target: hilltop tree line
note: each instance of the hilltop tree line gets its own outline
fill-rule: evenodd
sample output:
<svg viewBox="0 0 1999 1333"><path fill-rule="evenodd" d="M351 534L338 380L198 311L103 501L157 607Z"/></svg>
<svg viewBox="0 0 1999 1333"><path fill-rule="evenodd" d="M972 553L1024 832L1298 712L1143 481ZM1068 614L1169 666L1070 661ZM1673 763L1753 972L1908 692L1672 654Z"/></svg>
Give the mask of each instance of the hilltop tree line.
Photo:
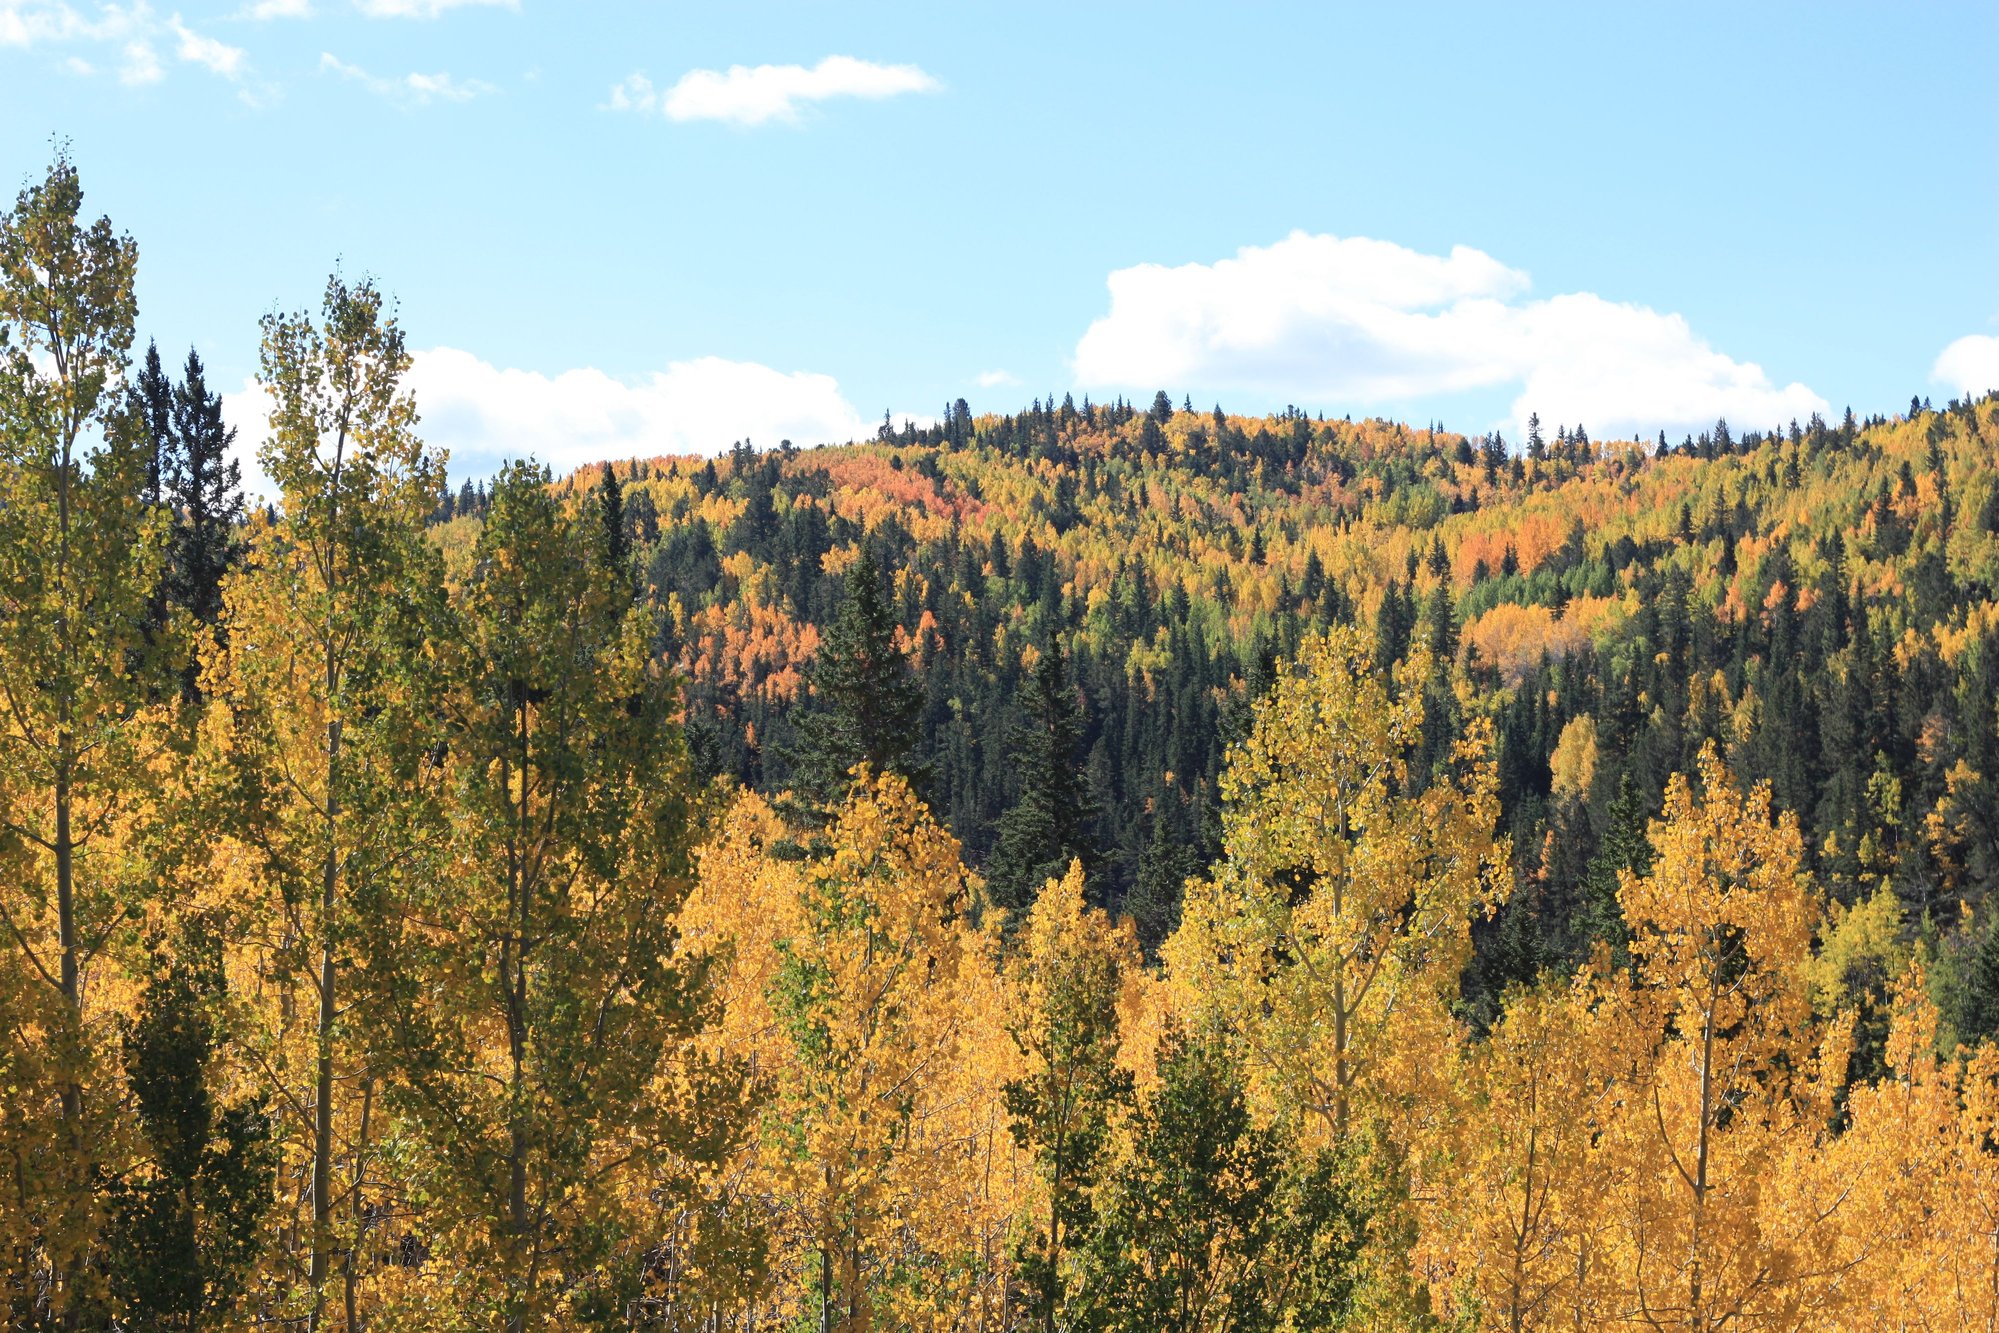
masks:
<svg viewBox="0 0 1999 1333"><path fill-rule="evenodd" d="M453 492L408 390L406 334L372 282L330 278L318 305L262 321L268 504L247 505L200 358L134 357L136 244L84 210L75 166L61 158L0 217L0 1298L17 1328L1282 1330L1491 1328L1874 1329L1991 1322L1999 1241L1999 934L1993 927L1998 400L1644 446L1532 425L1524 446L1390 424L1083 403L895 429L861 445L607 465L560 479L530 460Z"/></svg>

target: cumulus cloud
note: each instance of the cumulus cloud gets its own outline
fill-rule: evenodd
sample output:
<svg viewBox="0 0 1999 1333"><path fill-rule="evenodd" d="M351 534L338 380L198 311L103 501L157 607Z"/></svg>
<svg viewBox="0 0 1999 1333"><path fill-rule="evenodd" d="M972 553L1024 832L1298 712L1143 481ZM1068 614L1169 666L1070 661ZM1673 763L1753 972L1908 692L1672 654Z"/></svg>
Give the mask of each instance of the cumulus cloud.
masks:
<svg viewBox="0 0 1999 1333"><path fill-rule="evenodd" d="M1373 405L1465 391L1519 386L1513 414L1581 422L1599 433L1692 428L1724 415L1742 422L1771 423L1827 410L1824 400L1800 383L1777 387L1757 364L1735 361L1698 338L1681 316L1583 293L1528 300L1529 276L1476 249L1458 246L1445 255L1424 254L1386 241L1295 232L1275 245L1245 248L1214 264L1140 265L1110 274L1110 312L1090 326L1075 349L1076 379L1084 386L1144 390L1164 384Z"/></svg>
<svg viewBox="0 0 1999 1333"><path fill-rule="evenodd" d="M663 93L643 74L634 74L612 89L606 108L644 113L658 112L675 121L715 120L746 127L773 121L795 121L807 104L843 97L877 100L908 93L937 91L941 86L936 79L915 65L888 65L842 56L828 56L809 68L797 65L732 66L725 71L698 69L686 73Z"/></svg>
<svg viewBox="0 0 1999 1333"><path fill-rule="evenodd" d="M982 372L975 377L975 381L980 387L987 388L1005 387L1017 385L1021 382L1015 374L1003 369L993 369Z"/></svg>
<svg viewBox="0 0 1999 1333"><path fill-rule="evenodd" d="M242 11L241 17L259 21L279 19L305 19L313 16L312 0L256 0Z"/></svg>
<svg viewBox="0 0 1999 1333"><path fill-rule="evenodd" d="M719 453L743 438L765 447L786 439L805 445L868 437L874 427L842 394L833 376L781 371L756 363L706 357L669 363L665 369L630 382L589 367L553 374L495 367L468 351L442 347L415 353L407 381L422 419L418 429L427 442L449 449L453 476L488 475L506 460L531 456L561 471L598 460L680 453ZM225 416L238 430L237 449L247 488L268 494L269 487L255 467L255 451L265 435L269 400L253 381L225 399Z"/></svg>
<svg viewBox="0 0 1999 1333"><path fill-rule="evenodd" d="M1977 396L1999 390L1999 335L1967 335L1952 342L1939 355L1932 369L1932 378L1935 382L1955 388L1971 396Z"/></svg>
<svg viewBox="0 0 1999 1333"><path fill-rule="evenodd" d="M409 105L427 105L433 102L461 103L495 91L494 85L476 79L459 80L446 73L431 74L415 72L396 78L377 76L362 68L342 61L330 53L321 53L320 70L361 86L374 95Z"/></svg>

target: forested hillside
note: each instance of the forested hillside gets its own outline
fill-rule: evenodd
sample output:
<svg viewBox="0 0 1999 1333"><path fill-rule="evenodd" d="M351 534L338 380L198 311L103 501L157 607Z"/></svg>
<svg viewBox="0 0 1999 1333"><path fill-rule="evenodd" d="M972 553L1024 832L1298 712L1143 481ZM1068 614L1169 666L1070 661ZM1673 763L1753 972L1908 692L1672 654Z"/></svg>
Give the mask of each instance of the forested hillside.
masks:
<svg viewBox="0 0 1999 1333"><path fill-rule="evenodd" d="M1382 422L1085 401L895 428L866 443L611 462L562 478L529 459L455 486L423 435L404 330L376 285L333 277L316 306L263 320L267 503L246 502L201 361L137 351L136 244L85 210L76 169L62 158L0 218L0 1312L10 1328L1190 1330L1989 1327L1999 1307L1999 396L1863 420L1717 424L1696 439L1595 442L1579 424L1513 441Z"/></svg>
<svg viewBox="0 0 1999 1333"><path fill-rule="evenodd" d="M770 792L794 783L797 717L812 712L814 652L842 602L844 571L863 552L877 563L889 612L924 695L914 754L927 800L989 879L1005 818L1030 791L1056 711L1072 714L1062 748L1091 815L1063 847L1090 860L1093 901L1135 917L1149 946L1171 928L1183 873L1217 854L1214 792L1226 745L1245 734L1249 705L1309 633L1353 624L1369 635L1382 670L1427 650L1425 775L1476 716L1495 722L1504 832L1513 837L1518 893L1483 946L1474 993L1576 963L1674 774L1714 742L1742 784L1771 783L1774 805L1799 817L1810 869L1841 904L1891 888L1909 919L1942 937L1966 925L1995 875L1994 700L1999 694L1999 436L1990 402L1831 425L1817 419L1734 435L1727 423L1677 443L1593 442L1581 425L1510 442L1390 423L1176 411L1162 393L1150 407L1038 404L1018 416L971 418L960 401L935 429L885 429L873 444L615 464L569 480L579 499L611 488L645 593L661 612L660 650L687 680L690 734L705 769ZM1035 687L1038 663L1053 651L1063 683L1050 695ZM466 487L441 512L478 511L478 492ZM460 517L442 535L463 543L478 521Z"/></svg>

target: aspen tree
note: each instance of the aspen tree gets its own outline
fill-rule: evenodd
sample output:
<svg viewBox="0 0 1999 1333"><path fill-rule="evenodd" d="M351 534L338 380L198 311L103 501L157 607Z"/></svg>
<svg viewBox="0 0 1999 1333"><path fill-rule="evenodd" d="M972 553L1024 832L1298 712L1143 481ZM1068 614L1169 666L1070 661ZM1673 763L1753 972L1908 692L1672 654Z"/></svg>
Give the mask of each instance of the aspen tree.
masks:
<svg viewBox="0 0 1999 1333"><path fill-rule="evenodd" d="M1191 1007L1227 1014L1241 1036L1252 1092L1268 1114L1306 1126L1307 1142L1320 1146L1345 1140L1358 1117L1375 1115L1408 1091L1421 1063L1457 1039L1449 1008L1470 949L1470 919L1499 901L1506 848L1491 836L1498 810L1489 728L1477 723L1456 749L1450 778L1413 792L1408 757L1420 740L1425 663L1419 658L1394 688L1372 668L1370 646L1356 630L1340 628L1305 642L1297 663L1255 707L1252 733L1231 755L1222 780L1224 857L1210 880L1190 883L1181 927L1161 951Z"/></svg>
<svg viewBox="0 0 1999 1333"><path fill-rule="evenodd" d="M106 219L85 222L79 173L59 155L42 180L25 188L0 222L0 989L13 1019L0 1036L10 1104L41 1106L0 1159L8 1199L0 1229L8 1254L36 1272L21 1283L60 1324L102 1319L102 1265L93 1261L105 1182L119 1171L116 1062L106 1057L114 1019L131 995L119 957L135 945L146 877L130 843L130 825L173 711L163 700L172 635L149 620L164 558L165 523L148 501L143 425L122 391L133 334L136 246Z"/></svg>
<svg viewBox="0 0 1999 1333"><path fill-rule="evenodd" d="M444 680L446 841L423 875L388 878L357 889L355 992L374 1056L384 1064L383 1100L402 1126L426 1236L451 1309L512 1331L561 1323L602 1292L642 1238L648 1212L631 1206L667 1177L714 1158L734 1137L725 1087L676 1088L672 1074L704 1013L703 967L678 951L673 916L691 884L690 824L696 818L672 679L650 653L653 631L599 525L559 500L539 466L514 463L500 475L438 658Z"/></svg>
<svg viewBox="0 0 1999 1333"><path fill-rule="evenodd" d="M402 383L410 363L403 332L372 282L350 283L336 275L326 285L322 314L273 314L264 318L260 380L271 401L269 432L258 457L280 493L276 520L253 523L247 562L226 584L229 640L216 674L230 729L223 754L240 795L240 837L269 895L263 966L280 992L268 1049L258 1055L288 1116L285 1165L298 1185L285 1243L298 1268L300 1315L312 1330L323 1325L335 1264L341 1267L340 1307L350 1328L357 1320L362 1261L355 1240L367 1217L368 1154L379 1145L375 1069L355 1041L346 986L353 959L353 898L412 868L435 785L436 677L424 643L437 624L440 567L420 528L437 501L442 463L416 436L416 406Z"/></svg>
<svg viewBox="0 0 1999 1333"><path fill-rule="evenodd" d="M1092 1222L1091 1192L1107 1162L1111 1136L1132 1094L1132 1074L1120 1066L1119 1002L1126 975L1140 967L1135 936L1128 922L1118 926L1086 905L1082 864L1074 860L1064 878L1046 882L1029 912L1009 969L1012 995L1009 1032L1027 1064L1024 1073L1004 1087L1013 1136L1034 1155L1044 1201L1018 1252L1026 1304L1037 1327L1054 1333L1075 1279L1071 1252L1087 1240Z"/></svg>
<svg viewBox="0 0 1999 1333"><path fill-rule="evenodd" d="M1710 745L1699 758L1700 795L1683 774L1669 784L1663 816L1651 829L1655 866L1643 879L1625 871L1618 896L1631 928L1639 1025L1651 1057L1626 1113L1627 1144L1633 1156L1624 1266L1635 1319L1649 1326L1704 1333L1753 1321L1780 1299L1777 1277L1789 1258L1774 1255L1758 1225L1759 1195L1777 1147L1787 1135L1811 1132L1801 1113L1814 1036L1804 970L1818 903L1801 870L1802 847L1793 817L1772 818L1767 787L1743 795Z"/></svg>

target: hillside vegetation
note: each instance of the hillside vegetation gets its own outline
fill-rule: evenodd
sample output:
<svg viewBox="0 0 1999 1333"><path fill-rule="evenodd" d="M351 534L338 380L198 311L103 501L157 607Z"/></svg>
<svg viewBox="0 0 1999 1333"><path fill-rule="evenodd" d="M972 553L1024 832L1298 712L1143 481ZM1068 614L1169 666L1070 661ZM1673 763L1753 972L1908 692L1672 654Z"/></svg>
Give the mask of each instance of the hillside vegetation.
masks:
<svg viewBox="0 0 1999 1333"><path fill-rule="evenodd" d="M557 478L529 459L453 489L408 392L406 335L372 283L331 279L318 306L262 322L271 503L246 507L201 363L134 354L136 246L84 212L76 170L61 159L0 218L0 1308L9 1327L59 1329L1252 1330L1989 1327L1999 1310L1999 397L1659 441L1595 442L1577 425L1514 442L1383 422L1086 401L884 430L868 443L617 462Z"/></svg>

